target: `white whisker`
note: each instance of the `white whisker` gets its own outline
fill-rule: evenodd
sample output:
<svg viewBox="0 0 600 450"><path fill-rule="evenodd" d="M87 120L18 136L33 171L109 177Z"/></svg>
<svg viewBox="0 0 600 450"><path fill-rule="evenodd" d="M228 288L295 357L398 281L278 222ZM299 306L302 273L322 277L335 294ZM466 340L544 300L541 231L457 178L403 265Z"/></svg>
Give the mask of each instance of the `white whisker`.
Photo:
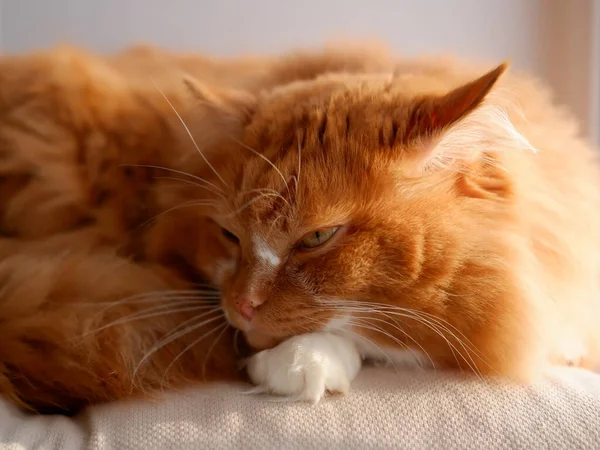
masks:
<svg viewBox="0 0 600 450"><path fill-rule="evenodd" d="M183 204L172 207L160 213L149 219L140 225L140 229L145 226L154 221L162 216L167 214L170 212L181 209L189 207L200 206L209 206L216 207L216 203L214 201L206 200L192 200L181 203Z"/></svg>
<svg viewBox="0 0 600 450"><path fill-rule="evenodd" d="M391 305L387 305L371 302L364 302L354 302L369 308L373 308L390 312L395 312L415 314L419 316L425 316L437 323L438 326L442 327L456 339L463 346L462 341L466 341L470 346L470 350L474 352L484 363L486 363L485 359L480 355L478 350L474 344L459 330L449 322L441 318L427 312L409 309ZM459 339L446 325L455 330L464 339ZM342 304L344 307L346 304Z"/></svg>
<svg viewBox="0 0 600 450"><path fill-rule="evenodd" d="M446 336L437 328L441 325L432 322L422 317L417 316L414 311L409 311L409 314L387 311L386 315L389 314L411 319L421 323L441 337L449 347L456 359L455 350L460 355L463 360L475 374L479 374L479 370L474 362L470 353L465 348L460 339L454 337L460 345L467 351L467 356L471 359L471 363L466 358ZM370 313L380 313L382 312L371 308Z"/></svg>
<svg viewBox="0 0 600 450"><path fill-rule="evenodd" d="M253 198L244 204L239 208L235 210L224 216L222 217L226 218L230 218L238 214L255 202L262 198L275 196L275 195L268 193L264 193L262 194L257 196Z"/></svg>
<svg viewBox="0 0 600 450"><path fill-rule="evenodd" d="M180 301L189 302L193 302L195 305L211 307L217 305L220 301L220 296L211 296L209 297L196 294L192 296L191 291L175 291L157 291L148 293L144 293L125 298L117 301L97 303L107 305L103 309L97 312L94 317L94 320L99 317L105 314L112 308L117 306L144 303L149 303L160 302L161 304L152 307L159 309L165 307L172 307L174 304L179 305ZM148 312L154 309L150 308L137 312L139 313Z"/></svg>
<svg viewBox="0 0 600 450"><path fill-rule="evenodd" d="M301 165L302 151L299 133L297 132L298 154L298 165L297 174L295 178L296 180L296 201L299 197L300 193L299 188L301 169Z"/></svg>
<svg viewBox="0 0 600 450"><path fill-rule="evenodd" d="M342 309L347 312L363 312L376 313L384 315L392 315L414 320L422 324L440 336L446 342L456 359L455 351L460 355L463 360L476 375L481 379L481 374L471 354L472 350L485 364L485 361L475 347L468 350L463 341L445 326L441 323L441 319L431 315L429 318L423 312L399 307L368 302L356 302L352 305L345 303L329 301L329 305L338 306L335 310ZM466 353L466 356L441 332L444 331L453 337Z"/></svg>
<svg viewBox="0 0 600 450"><path fill-rule="evenodd" d="M232 138L234 141L244 148L250 151L265 161L272 167L274 168L281 178L291 198L291 193L288 185L286 180L281 171L277 168L275 164L262 154L240 141L234 138Z"/></svg>
<svg viewBox="0 0 600 450"><path fill-rule="evenodd" d="M223 329L215 339L209 348L204 358L204 360L202 368L202 378L206 380L206 369L208 361L213 350L215 346L219 341L223 335L227 330L229 326L227 323L222 324Z"/></svg>
<svg viewBox="0 0 600 450"><path fill-rule="evenodd" d="M224 200L226 199L222 192L216 190L209 186L202 185L193 181L175 177L159 176L161 177L154 177L155 179L170 180L177 181L197 187L210 192L217 195Z"/></svg>
<svg viewBox="0 0 600 450"><path fill-rule="evenodd" d="M382 319L365 317L359 317L359 319L363 319L369 321L375 321L383 323L392 327L402 333L406 338L411 340L428 359L429 360L434 371L437 369L434 362L422 345L417 342L413 337L398 325L396 320L394 325ZM406 348L411 352L417 361L419 360L417 355L409 345L403 343ZM385 332L385 333L389 338L392 334ZM388 316L387 316L389 320L394 320ZM382 334L384 331L382 328Z"/></svg>
<svg viewBox="0 0 600 450"><path fill-rule="evenodd" d="M168 171L189 177L200 182L206 183L207 185L212 187L223 194L224 194L224 191L216 185L205 179L195 175L182 171L162 166L155 165L141 164L122 164L118 167L130 167L149 168Z"/></svg>
<svg viewBox="0 0 600 450"><path fill-rule="evenodd" d="M192 299L199 301L210 301L210 303L214 303L222 298L218 293L204 294L194 291L187 292L183 291L159 291L157 292L153 292L135 295L124 299L114 301L94 302L84 302L70 303L73 305L89 306L108 305L109 308L112 307L125 304L157 302L166 300L183 298Z"/></svg>
<svg viewBox="0 0 600 450"><path fill-rule="evenodd" d="M258 193L271 193L278 198L285 202L287 206L291 208L291 206L289 202L281 195L281 193L273 189L263 188L259 188L257 189L250 189L243 192L240 194L243 195L249 193L257 192Z"/></svg>
<svg viewBox="0 0 600 450"><path fill-rule="evenodd" d="M202 314L194 316L182 322L176 327L166 336L162 339L149 350L140 361L133 372L133 379L145 361L146 361L157 351L164 347L175 340L203 326L207 322L202 322L198 324L187 327L190 322L196 322L200 319L208 315L213 314L219 311L219 308L215 308Z"/></svg>
<svg viewBox="0 0 600 450"><path fill-rule="evenodd" d="M383 349L383 348L378 345L371 340L352 330L344 330L344 332L352 334L352 335L365 341L369 344L376 348L394 369L395 372L398 373L398 369L395 364L393 360Z"/></svg>
<svg viewBox="0 0 600 450"><path fill-rule="evenodd" d="M170 369L179 359L182 356L189 350L200 342L209 335L218 330L223 326L227 326L227 322L223 324L218 326L205 333L183 349L171 362L167 367L163 373L162 380L164 379ZM220 315L213 318L205 321L197 327L203 326L216 320L224 318ZM161 386L163 383L161 380Z"/></svg>
<svg viewBox="0 0 600 450"><path fill-rule="evenodd" d="M151 318L187 312L192 312L206 309L206 305L196 306L191 306L175 308L171 305L159 305L161 306L151 308L142 312L123 317L119 319L104 325L96 329L84 333L81 337L85 337L91 334L94 334L111 327L127 324L135 321L144 320ZM219 311L221 307L213 307L215 311Z"/></svg>
<svg viewBox="0 0 600 450"><path fill-rule="evenodd" d="M174 106L157 84L156 84L152 78L149 79L161 95L166 101L174 112L186 131L196 149L206 163L224 185L227 187L227 185L223 179L220 175L205 156L196 142L190 130L185 122Z"/></svg>

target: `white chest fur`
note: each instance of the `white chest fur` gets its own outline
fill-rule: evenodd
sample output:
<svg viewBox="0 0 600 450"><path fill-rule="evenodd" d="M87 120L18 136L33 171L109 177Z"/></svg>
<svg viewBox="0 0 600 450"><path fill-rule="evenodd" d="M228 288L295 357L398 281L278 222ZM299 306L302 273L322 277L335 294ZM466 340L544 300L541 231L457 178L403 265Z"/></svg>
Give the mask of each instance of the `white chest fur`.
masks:
<svg viewBox="0 0 600 450"><path fill-rule="evenodd" d="M351 330L348 317L339 317L332 320L325 328L325 330L339 335L353 342L360 354L362 358L384 364L394 366L397 368L426 368L433 367L432 361L421 352L416 350L381 346L369 338L363 337L358 334L358 330Z"/></svg>

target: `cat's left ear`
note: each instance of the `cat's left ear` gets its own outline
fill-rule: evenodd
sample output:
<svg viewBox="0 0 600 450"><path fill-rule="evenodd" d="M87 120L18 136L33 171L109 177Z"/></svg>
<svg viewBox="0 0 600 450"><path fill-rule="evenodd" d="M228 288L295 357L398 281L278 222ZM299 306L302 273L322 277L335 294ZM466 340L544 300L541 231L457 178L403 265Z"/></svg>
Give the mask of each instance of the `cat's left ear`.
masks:
<svg viewBox="0 0 600 450"><path fill-rule="evenodd" d="M191 145L200 147L204 153L209 152L213 149L220 148L220 144L241 138L246 126L252 119L256 110L257 100L255 96L250 93L240 90L233 90L207 85L190 76L182 78L186 107L177 118L171 118L175 121L173 130L176 136L181 139L183 147ZM183 128L177 119L185 122ZM191 133L193 140L189 139ZM191 150L190 155L195 153Z"/></svg>
<svg viewBox="0 0 600 450"><path fill-rule="evenodd" d="M524 148L531 149L531 145L515 128L505 110L499 105L484 101L509 64L504 63L484 75L441 96L424 98L415 106L406 129L406 141L415 147L418 173L465 166L475 161L484 152L490 152Z"/></svg>
<svg viewBox="0 0 600 450"><path fill-rule="evenodd" d="M231 122L236 122L242 126L248 123L251 119L256 109L257 100L255 96L248 92L240 90L228 89L224 89L216 87L210 87L202 83L198 80L190 76L185 76L183 82L190 96L196 101L198 106L209 110L210 114L216 118Z"/></svg>

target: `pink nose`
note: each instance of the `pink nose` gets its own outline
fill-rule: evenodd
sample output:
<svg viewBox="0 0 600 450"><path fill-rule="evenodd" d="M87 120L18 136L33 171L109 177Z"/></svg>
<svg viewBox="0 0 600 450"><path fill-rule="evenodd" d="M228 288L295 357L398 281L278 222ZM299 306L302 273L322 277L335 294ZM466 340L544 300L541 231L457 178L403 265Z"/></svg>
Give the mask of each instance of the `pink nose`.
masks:
<svg viewBox="0 0 600 450"><path fill-rule="evenodd" d="M255 308L259 306L263 302L253 297L247 296L241 296L237 298L235 306L239 314L247 320L250 321L252 320L254 314Z"/></svg>

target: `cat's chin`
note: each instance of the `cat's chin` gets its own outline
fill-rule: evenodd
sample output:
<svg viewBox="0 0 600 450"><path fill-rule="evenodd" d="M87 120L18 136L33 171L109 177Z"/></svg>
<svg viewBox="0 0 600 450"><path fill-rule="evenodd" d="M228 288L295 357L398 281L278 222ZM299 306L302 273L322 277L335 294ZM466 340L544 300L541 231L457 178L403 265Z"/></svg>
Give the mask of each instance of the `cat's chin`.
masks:
<svg viewBox="0 0 600 450"><path fill-rule="evenodd" d="M270 335L265 334L257 330L247 330L244 334L249 345L255 350L260 351L270 349L278 345L281 341L281 339L278 339Z"/></svg>

